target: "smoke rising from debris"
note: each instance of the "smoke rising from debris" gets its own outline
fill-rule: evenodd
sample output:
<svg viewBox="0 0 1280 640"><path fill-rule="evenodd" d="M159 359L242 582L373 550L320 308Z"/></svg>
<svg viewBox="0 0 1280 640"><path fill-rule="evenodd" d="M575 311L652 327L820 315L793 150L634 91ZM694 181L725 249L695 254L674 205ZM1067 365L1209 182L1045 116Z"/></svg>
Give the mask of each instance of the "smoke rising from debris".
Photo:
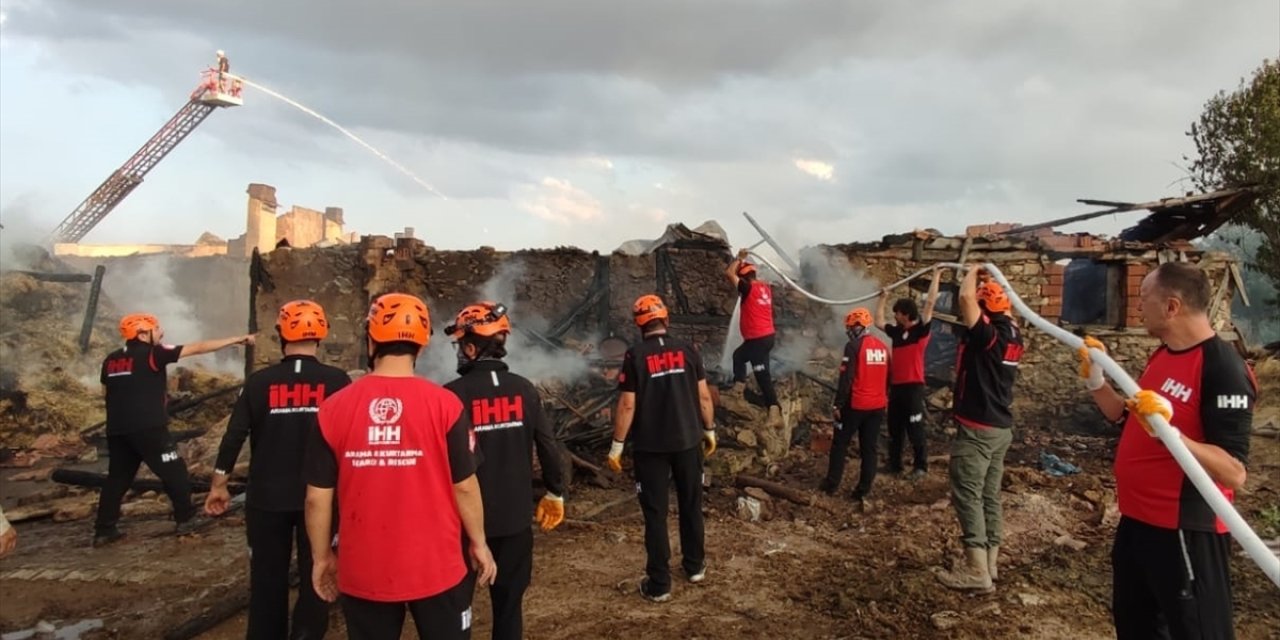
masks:
<svg viewBox="0 0 1280 640"><path fill-rule="evenodd" d="M139 257L135 260L116 261L107 271L103 280L103 294L109 297L122 314L135 313L148 313L157 317L164 331L163 343L179 344L224 337L232 333L208 335L209 330L200 323L191 304L181 295L171 274L179 258L163 255ZM184 359L181 364L188 367L200 367L228 374L243 374L243 348L237 347L209 354ZM266 333L258 335L260 339L267 339Z"/></svg>
<svg viewBox="0 0 1280 640"><path fill-rule="evenodd" d="M507 355L504 359L511 371L535 382L575 382L588 373L589 365L585 358L574 352L550 347L527 332L532 331L544 335L551 323L548 319L532 314L524 314L516 296L516 284L526 276L526 265L518 259L512 259L504 262L493 276L480 287L475 301L499 302L505 305L513 329L507 340ZM438 329L430 348L419 360L417 370L427 378L442 383L456 378L457 361L451 338L442 334L443 327L451 325L460 308L441 308L438 303L428 301L434 324Z"/></svg>
<svg viewBox="0 0 1280 640"><path fill-rule="evenodd" d="M821 250L810 250L801 255L802 280L814 294L831 299L847 299L877 293L884 285L851 264L846 256L836 252ZM862 307L875 314L877 300L873 298L855 305L829 306L830 316L821 326L819 333L822 343L830 347L840 347L847 339L843 323L846 315L854 308ZM874 330L881 338L886 339L878 330Z"/></svg>
<svg viewBox="0 0 1280 640"><path fill-rule="evenodd" d="M31 245L40 245L44 233L33 212L32 196L24 195L17 198L9 205L0 210L0 225L4 225L0 232L0 269L5 270L15 269L26 270L33 268L30 260L34 257Z"/></svg>

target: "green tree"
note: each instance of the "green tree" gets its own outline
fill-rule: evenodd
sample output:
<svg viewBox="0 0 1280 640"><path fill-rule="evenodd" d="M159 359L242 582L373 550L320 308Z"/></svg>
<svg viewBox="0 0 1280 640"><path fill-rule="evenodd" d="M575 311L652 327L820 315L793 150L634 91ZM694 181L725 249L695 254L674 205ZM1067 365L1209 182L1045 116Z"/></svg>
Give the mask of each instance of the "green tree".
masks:
<svg viewBox="0 0 1280 640"><path fill-rule="evenodd" d="M1205 191L1250 185L1260 196L1234 221L1259 232L1263 238L1249 266L1265 275L1272 283L1272 293L1267 301L1272 306L1280 306L1275 294L1280 288L1280 61L1264 60L1261 66L1233 92L1222 91L1207 102L1203 112L1187 134L1194 142L1197 154L1191 164L1192 181Z"/></svg>

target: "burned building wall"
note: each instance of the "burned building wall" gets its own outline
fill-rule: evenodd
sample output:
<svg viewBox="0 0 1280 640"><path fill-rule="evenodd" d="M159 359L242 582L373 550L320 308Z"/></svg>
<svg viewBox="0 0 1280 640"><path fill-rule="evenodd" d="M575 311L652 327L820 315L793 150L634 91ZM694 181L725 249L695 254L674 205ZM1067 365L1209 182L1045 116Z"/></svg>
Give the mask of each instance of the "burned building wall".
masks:
<svg viewBox="0 0 1280 640"><path fill-rule="evenodd" d="M642 294L658 292L671 307L673 331L719 352L733 308L734 294L722 272L728 260L728 246L677 247L639 256L618 253L606 256L571 248L503 252L484 247L474 251L439 251L411 238L367 236L360 244L308 249L280 249L260 256L261 268L254 307L262 334L268 336L281 303L307 296L337 314L324 350L337 365L352 368L361 365L364 345L349 336L356 336L370 299L393 290L418 295L429 303L436 340L444 340L441 331L463 305L482 299L504 302L511 310L516 333L548 346L570 343L594 344L611 334L633 343L637 336L631 313L632 302ZM279 346L265 339L255 351L255 368L279 358Z"/></svg>

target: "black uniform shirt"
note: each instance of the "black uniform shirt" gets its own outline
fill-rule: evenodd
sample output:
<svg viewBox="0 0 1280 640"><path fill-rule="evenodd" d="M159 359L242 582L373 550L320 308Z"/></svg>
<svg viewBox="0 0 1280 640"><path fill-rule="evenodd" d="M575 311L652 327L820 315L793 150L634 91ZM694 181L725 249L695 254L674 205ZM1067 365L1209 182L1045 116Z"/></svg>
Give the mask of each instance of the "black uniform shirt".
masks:
<svg viewBox="0 0 1280 640"><path fill-rule="evenodd" d="M544 483L550 493L563 496L564 488L560 451L551 425L545 417L538 391L530 381L509 371L505 363L494 360L476 361L468 373L443 386L458 396L470 416L476 438L477 458L482 461L476 471L483 498L486 535L497 537L514 535L530 527L533 514L532 483L532 451L536 446Z"/></svg>
<svg viewBox="0 0 1280 640"><path fill-rule="evenodd" d="M166 427L168 423L167 404L167 365L177 362L183 346L153 345L137 340L129 340L124 347L109 354L103 362L99 379L105 389L107 422L106 435L118 435L151 429Z"/></svg>
<svg viewBox="0 0 1280 640"><path fill-rule="evenodd" d="M627 351L618 378L620 391L636 393L636 408L630 435L635 451L665 453L684 451L699 445L702 429L700 414L698 383L706 378L700 354L687 342L665 335L648 336L640 343Z"/></svg>
<svg viewBox="0 0 1280 640"><path fill-rule="evenodd" d="M958 421L969 426L984 427L1011 428L1013 424L1011 408L1017 371L1024 347L1021 332L1008 316L1001 314L983 314L966 335L959 347L957 358L958 363L954 391L953 415Z"/></svg>
<svg viewBox="0 0 1280 640"><path fill-rule="evenodd" d="M302 463L310 431L317 429L317 414L322 401L352 382L343 370L322 364L312 356L289 355L279 363L253 373L247 379L237 400L220 446L215 467L218 472L229 473L234 466L246 437L250 439L250 473L246 504L258 509L272 511L296 511L304 508L305 486Z"/></svg>

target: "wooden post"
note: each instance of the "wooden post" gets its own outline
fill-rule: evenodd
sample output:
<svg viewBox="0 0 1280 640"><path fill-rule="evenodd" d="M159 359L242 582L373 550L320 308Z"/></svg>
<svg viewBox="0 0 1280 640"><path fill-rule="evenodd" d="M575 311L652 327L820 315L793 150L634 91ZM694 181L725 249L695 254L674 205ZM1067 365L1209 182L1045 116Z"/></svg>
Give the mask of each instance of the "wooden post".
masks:
<svg viewBox="0 0 1280 640"><path fill-rule="evenodd" d="M102 283L105 272L105 265L96 265L89 293L87 306L81 329L79 340L80 349L82 353L87 353L97 310Z"/></svg>

